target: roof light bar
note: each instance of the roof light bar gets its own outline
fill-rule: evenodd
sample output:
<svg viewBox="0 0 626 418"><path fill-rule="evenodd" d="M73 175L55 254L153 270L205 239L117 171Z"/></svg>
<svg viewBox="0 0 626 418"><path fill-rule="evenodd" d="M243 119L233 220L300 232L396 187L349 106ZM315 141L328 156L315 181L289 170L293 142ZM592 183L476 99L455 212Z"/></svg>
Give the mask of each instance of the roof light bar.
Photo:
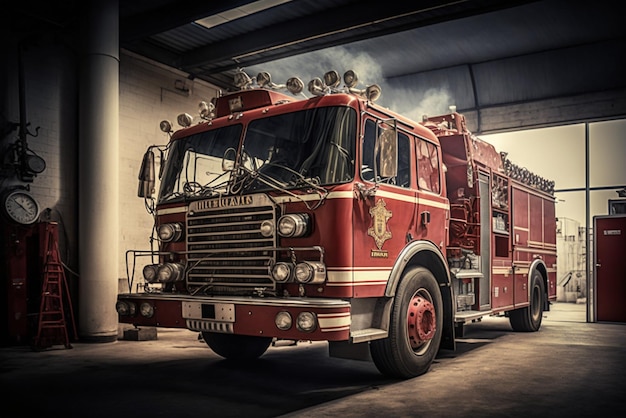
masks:
<svg viewBox="0 0 626 418"><path fill-rule="evenodd" d="M307 88L310 93L315 96L321 96L332 93L349 93L358 95L372 102L376 101L381 95L382 91L379 85L375 84L370 85L363 89L356 88L359 79L355 71L351 70L346 71L343 76L344 87L340 89L341 79L337 71L332 70L325 73L323 78L316 77L309 81ZM243 69L239 69L234 77L234 84L240 89L249 89L253 83L262 88L267 88L275 90L287 90L294 95L301 94L304 88L304 84L298 77L292 77L287 80L286 84L276 84L272 82L270 73L265 71L261 72L253 79L248 76Z"/></svg>

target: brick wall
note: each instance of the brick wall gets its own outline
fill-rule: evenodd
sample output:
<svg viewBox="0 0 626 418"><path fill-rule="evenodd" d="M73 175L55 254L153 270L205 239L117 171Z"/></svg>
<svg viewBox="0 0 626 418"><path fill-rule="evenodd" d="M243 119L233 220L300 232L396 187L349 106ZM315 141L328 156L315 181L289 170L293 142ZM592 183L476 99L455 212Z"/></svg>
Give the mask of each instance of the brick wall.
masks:
<svg viewBox="0 0 626 418"><path fill-rule="evenodd" d="M120 70L120 226L120 251L124 252L129 249L150 249L150 237L153 225L153 219L145 209L144 200L137 197L138 174L144 152L149 145L165 145L169 137L158 129L161 120L168 119L176 129L176 118L178 114L185 112L197 118L198 103L202 100L207 101L218 94L216 88L206 83L188 79L186 74L161 66L129 53L123 53L121 57ZM119 274L125 283L126 272L125 253L120 258ZM140 277L145 258L135 273ZM121 285L119 290L126 291L125 286Z"/></svg>
<svg viewBox="0 0 626 418"><path fill-rule="evenodd" d="M10 151L10 146L17 141L19 133L15 126L20 120L18 49L17 39L4 38L0 55L0 190L22 185L28 187L41 206L43 219L59 222L62 258L71 270L78 271L77 191L78 181L77 163L79 102L78 103L79 57L73 46L60 42L34 42L24 49L23 58L26 116L30 130L37 137L27 136L27 143L31 151L42 157L46 163L46 169L29 183L21 181L15 174ZM175 124L177 114L185 112L197 117L198 103L202 100L209 100L218 94L215 87L201 81L188 79L187 74L146 60L123 50L120 55L120 140L119 191L120 211L118 280L126 282L125 252L129 249L149 249L153 218L146 212L143 199L137 197L138 172L147 146L167 143L169 137L159 130L159 121L168 119Z"/></svg>

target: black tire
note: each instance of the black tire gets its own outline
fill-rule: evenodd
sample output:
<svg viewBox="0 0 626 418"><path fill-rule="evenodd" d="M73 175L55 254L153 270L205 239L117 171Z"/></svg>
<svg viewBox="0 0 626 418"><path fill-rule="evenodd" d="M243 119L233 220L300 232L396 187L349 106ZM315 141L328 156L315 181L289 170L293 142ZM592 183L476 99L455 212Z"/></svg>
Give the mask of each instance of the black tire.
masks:
<svg viewBox="0 0 626 418"><path fill-rule="evenodd" d="M513 310L509 314L510 324L514 331L519 332L534 332L539 330L542 322L544 301L545 289L543 279L539 272L536 269L532 274L530 285L530 290L529 297L530 305L526 307Z"/></svg>
<svg viewBox="0 0 626 418"><path fill-rule="evenodd" d="M249 360L256 359L263 355L272 342L272 337L260 337L240 335L227 334L207 332L202 332L203 339L210 348L217 354L227 359L240 360Z"/></svg>
<svg viewBox="0 0 626 418"><path fill-rule="evenodd" d="M438 351L441 340L443 324L443 309L442 298L438 283L430 271L420 266L409 270L405 273L397 289L392 310L388 338L372 341L370 345L370 351L373 361L380 372L386 376L405 379L422 375L428 371Z"/></svg>

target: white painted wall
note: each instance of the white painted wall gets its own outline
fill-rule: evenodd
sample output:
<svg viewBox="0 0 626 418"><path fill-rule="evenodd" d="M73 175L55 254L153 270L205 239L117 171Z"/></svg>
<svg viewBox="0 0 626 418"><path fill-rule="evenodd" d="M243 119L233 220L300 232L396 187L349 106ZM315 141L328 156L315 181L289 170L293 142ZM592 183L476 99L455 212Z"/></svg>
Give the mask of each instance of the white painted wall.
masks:
<svg viewBox="0 0 626 418"><path fill-rule="evenodd" d="M219 93L217 88L202 81L188 79L186 74L148 61L143 58L124 51L121 55L120 76L120 137L121 141L120 164L120 223L119 246L121 253L119 267L120 291L127 291L126 280L126 261L125 252L131 249L150 250L150 238L153 226L153 218L146 212L143 198L137 197L138 175L144 153L149 145L165 145L169 137L159 129L159 122L167 118L177 130L176 115L186 112L197 118L198 103L203 100L208 101ZM142 263L135 273L141 277ZM184 93L181 88L189 90Z"/></svg>

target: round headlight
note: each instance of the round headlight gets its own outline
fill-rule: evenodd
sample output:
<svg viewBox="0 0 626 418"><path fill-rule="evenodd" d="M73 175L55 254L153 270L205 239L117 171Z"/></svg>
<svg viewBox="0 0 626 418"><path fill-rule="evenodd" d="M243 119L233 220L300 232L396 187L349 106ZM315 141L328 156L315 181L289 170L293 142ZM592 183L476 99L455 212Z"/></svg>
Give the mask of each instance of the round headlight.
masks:
<svg viewBox="0 0 626 418"><path fill-rule="evenodd" d="M152 265L146 265L143 269L143 276L146 281L150 283L156 281L157 277L157 273L159 265L155 264L150 264Z"/></svg>
<svg viewBox="0 0 626 418"><path fill-rule="evenodd" d="M277 282L282 283L287 281L291 278L293 269L293 265L291 263L283 262L277 262L272 268L272 278Z"/></svg>
<svg viewBox="0 0 626 418"><path fill-rule="evenodd" d="M260 228L260 232L263 237L270 237L273 235L274 231L274 225L273 221L269 220L264 220L261 224Z"/></svg>
<svg viewBox="0 0 626 418"><path fill-rule="evenodd" d="M349 70L344 73L343 79L344 77L344 82L348 88L351 88L356 86L358 82L358 77L356 73L352 70Z"/></svg>
<svg viewBox="0 0 626 418"><path fill-rule="evenodd" d="M308 91L312 94L318 96L324 95L325 91L325 86L322 80L318 77L315 78L309 81L308 86Z"/></svg>
<svg viewBox="0 0 626 418"><path fill-rule="evenodd" d="M324 81L326 85L332 88L334 88L338 87L341 82L341 79L337 71L333 70L331 70L324 74Z"/></svg>
<svg viewBox="0 0 626 418"><path fill-rule="evenodd" d="M267 86L271 85L271 76L269 72L259 72L256 78L257 84L261 87Z"/></svg>
<svg viewBox="0 0 626 418"><path fill-rule="evenodd" d="M182 233L183 229L181 223L167 223L159 226L158 231L158 235L160 240L164 242L177 241L182 237Z"/></svg>
<svg viewBox="0 0 626 418"><path fill-rule="evenodd" d="M292 325L292 319L291 315L287 312L285 311L281 311L276 315L275 320L275 324L278 329L281 330L285 331L290 329Z"/></svg>
<svg viewBox="0 0 626 418"><path fill-rule="evenodd" d="M303 261L305 262L298 263L295 267L294 274L295 278L299 283L308 284L314 284L323 283L326 279L326 268L324 263L316 261Z"/></svg>
<svg viewBox="0 0 626 418"><path fill-rule="evenodd" d="M297 322L296 327L297 325L298 330L305 332L313 332L316 328L316 318L314 314L310 312L301 312L297 318Z"/></svg>
<svg viewBox="0 0 626 418"><path fill-rule="evenodd" d="M198 107L198 111L201 117L204 118L209 118L214 110L214 104L210 102L207 103L206 101L201 101Z"/></svg>
<svg viewBox="0 0 626 418"><path fill-rule="evenodd" d="M119 315L122 316L127 316L134 315L136 312L136 306L134 303L130 302L122 301L118 301L116 304L116 309Z"/></svg>
<svg viewBox="0 0 626 418"><path fill-rule="evenodd" d="M157 276L158 282L173 282L182 280L183 276L184 266L179 263L166 263L158 267Z"/></svg>
<svg viewBox="0 0 626 418"><path fill-rule="evenodd" d="M310 282L313 277L313 267L307 263L300 263L296 265L295 272L295 279L300 283L306 283Z"/></svg>
<svg viewBox="0 0 626 418"><path fill-rule="evenodd" d="M278 226L278 231L281 236L286 237L302 237L308 232L309 228L310 218L308 214L300 213L302 214L290 214L284 215L279 219Z"/></svg>
<svg viewBox="0 0 626 418"><path fill-rule="evenodd" d="M193 117L187 113L183 113L183 114L178 115L177 120L178 124L182 127L185 128L190 126L193 122Z"/></svg>
<svg viewBox="0 0 626 418"><path fill-rule="evenodd" d="M287 88L290 93L295 94L293 95L299 94L303 91L304 87L303 83L300 79L296 77L292 77L287 80L286 85Z"/></svg>
<svg viewBox="0 0 626 418"><path fill-rule="evenodd" d="M381 88L376 84L375 84L368 86L366 89L366 97L369 101L373 102L379 99L381 95Z"/></svg>
<svg viewBox="0 0 626 418"><path fill-rule="evenodd" d="M172 132L172 127L171 122L167 120L164 120L160 122L160 130L163 132L168 133Z"/></svg>
<svg viewBox="0 0 626 418"><path fill-rule="evenodd" d="M146 302L143 302L140 306L140 313L143 317L150 318L154 315L154 307L150 304Z"/></svg>

